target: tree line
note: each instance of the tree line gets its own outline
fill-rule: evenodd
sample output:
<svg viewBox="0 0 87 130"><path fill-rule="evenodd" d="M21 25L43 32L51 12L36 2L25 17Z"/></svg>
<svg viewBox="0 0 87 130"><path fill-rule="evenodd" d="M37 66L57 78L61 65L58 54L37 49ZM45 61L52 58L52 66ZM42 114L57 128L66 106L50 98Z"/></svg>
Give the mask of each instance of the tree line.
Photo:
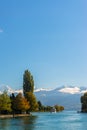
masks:
<svg viewBox="0 0 87 130"><path fill-rule="evenodd" d="M34 94L34 81L33 77L30 72L31 71L25 70L24 74L23 75L23 95L22 93L18 93L16 96L13 92L11 95L8 95L6 91L3 92L3 94L0 94L0 114L14 114L12 115L16 114L29 113L35 111L50 111L52 107L50 106L46 106L42 105L41 101L37 101L37 100ZM64 109L64 107L62 106L56 105L54 106L58 112L59 111L65 110Z"/></svg>

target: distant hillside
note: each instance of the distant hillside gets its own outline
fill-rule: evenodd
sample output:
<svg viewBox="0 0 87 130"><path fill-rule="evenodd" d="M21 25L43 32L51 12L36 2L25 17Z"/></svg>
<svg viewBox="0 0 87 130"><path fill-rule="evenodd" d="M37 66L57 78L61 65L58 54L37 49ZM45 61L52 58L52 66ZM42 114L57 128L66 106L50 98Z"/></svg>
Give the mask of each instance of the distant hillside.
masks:
<svg viewBox="0 0 87 130"><path fill-rule="evenodd" d="M35 89L35 91L34 92L37 98L37 100L39 100L43 103L41 104L47 105L51 105L51 106L56 104L59 105L57 104L64 106L66 110L79 110L81 109L81 105L80 100L81 94L82 96L84 92L87 92L87 88L86 87L82 87L68 86L63 86L59 87L55 89L45 89L41 88L39 89ZM18 90L14 90L10 87L5 85L1 85L0 88L0 93L2 93L5 89L8 93L9 94L14 93L16 94L20 92L23 93L23 90L22 89Z"/></svg>
<svg viewBox="0 0 87 130"><path fill-rule="evenodd" d="M82 87L68 86L61 86L63 87L59 87L55 89L41 89L41 88L37 90L35 90L35 94L38 100L39 100L45 105L53 105L57 104L62 105L64 106L66 110L80 110L81 108L80 98L83 93L86 92L87 92L87 88L86 87Z"/></svg>

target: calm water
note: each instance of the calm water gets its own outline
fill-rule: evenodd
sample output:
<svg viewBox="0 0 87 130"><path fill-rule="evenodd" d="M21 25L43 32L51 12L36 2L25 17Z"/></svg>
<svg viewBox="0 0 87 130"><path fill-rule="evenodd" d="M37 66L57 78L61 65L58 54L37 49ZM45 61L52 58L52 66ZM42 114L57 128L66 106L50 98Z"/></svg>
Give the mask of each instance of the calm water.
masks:
<svg viewBox="0 0 87 130"><path fill-rule="evenodd" d="M29 117L18 118L10 119L12 118L8 119L0 119L0 130L66 130L64 129L69 130L87 130L87 114L84 114L78 113L75 111L63 111L65 112L55 113L33 113L33 116Z"/></svg>

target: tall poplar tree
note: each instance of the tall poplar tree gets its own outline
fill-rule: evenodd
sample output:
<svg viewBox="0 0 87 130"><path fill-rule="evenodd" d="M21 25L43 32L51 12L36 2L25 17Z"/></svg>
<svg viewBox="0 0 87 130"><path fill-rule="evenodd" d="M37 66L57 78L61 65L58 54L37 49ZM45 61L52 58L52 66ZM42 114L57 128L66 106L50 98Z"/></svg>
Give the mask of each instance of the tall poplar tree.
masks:
<svg viewBox="0 0 87 130"><path fill-rule="evenodd" d="M31 71L25 70L23 77L23 91L25 98L26 96L26 92L32 92L33 94L34 88L34 82L33 77L30 72Z"/></svg>

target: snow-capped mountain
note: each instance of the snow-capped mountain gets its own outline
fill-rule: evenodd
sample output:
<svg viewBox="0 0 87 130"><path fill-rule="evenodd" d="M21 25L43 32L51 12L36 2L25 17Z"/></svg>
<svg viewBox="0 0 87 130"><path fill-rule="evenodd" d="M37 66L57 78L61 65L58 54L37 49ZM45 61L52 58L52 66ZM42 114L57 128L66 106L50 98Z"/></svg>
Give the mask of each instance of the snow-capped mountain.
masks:
<svg viewBox="0 0 87 130"><path fill-rule="evenodd" d="M22 94L23 92L23 90L22 89L18 90L15 90L10 87L11 86L5 85L0 85L0 94L2 94L5 90L10 96L10 94L15 93L16 94L21 92Z"/></svg>
<svg viewBox="0 0 87 130"><path fill-rule="evenodd" d="M10 87L7 85L0 85L0 94L1 94L5 91L7 91L8 94L14 93L14 90Z"/></svg>
<svg viewBox="0 0 87 130"><path fill-rule="evenodd" d="M41 88L37 90L35 90L35 94L38 100L39 100L43 103L41 104L49 105L53 105L57 104L62 105L66 108L64 109L69 109L80 110L81 108L81 106L80 99L83 94L83 93L87 92L87 87L83 87L71 86L61 86L63 87L59 87L55 89L47 89L49 90L41 89Z"/></svg>
<svg viewBox="0 0 87 130"><path fill-rule="evenodd" d="M81 109L81 106L80 99L83 94L83 93L87 92L87 87L83 87L71 86L63 86L53 89L47 89L41 88L35 89L34 93L38 101L39 100L43 103L41 104L48 105L52 105L50 106L57 104L62 105L66 108L64 109L73 109L77 110ZM7 85L8 86L4 85L1 85L0 88L0 93L4 93L3 92L5 89L8 93L9 94L14 93L16 94L20 92L23 93L23 90L22 89L18 90L14 90L10 87Z"/></svg>
<svg viewBox="0 0 87 130"><path fill-rule="evenodd" d="M35 93L38 92L43 92L46 91L44 92L51 91L49 92L54 91L55 91L68 94L79 94L87 92L87 87L83 87L69 86L62 86L60 87L59 87L55 89L47 89L43 88L35 89Z"/></svg>

